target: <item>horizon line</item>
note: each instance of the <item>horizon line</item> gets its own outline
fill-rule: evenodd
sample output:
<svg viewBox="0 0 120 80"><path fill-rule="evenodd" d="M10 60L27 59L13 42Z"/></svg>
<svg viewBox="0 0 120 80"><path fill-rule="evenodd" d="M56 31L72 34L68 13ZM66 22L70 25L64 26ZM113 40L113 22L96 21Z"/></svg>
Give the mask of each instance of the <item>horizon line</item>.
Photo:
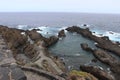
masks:
<svg viewBox="0 0 120 80"><path fill-rule="evenodd" d="M77 13L90 14L120 14L120 13L115 13L103 12L69 12L71 11L67 12L57 11L0 11L0 13Z"/></svg>

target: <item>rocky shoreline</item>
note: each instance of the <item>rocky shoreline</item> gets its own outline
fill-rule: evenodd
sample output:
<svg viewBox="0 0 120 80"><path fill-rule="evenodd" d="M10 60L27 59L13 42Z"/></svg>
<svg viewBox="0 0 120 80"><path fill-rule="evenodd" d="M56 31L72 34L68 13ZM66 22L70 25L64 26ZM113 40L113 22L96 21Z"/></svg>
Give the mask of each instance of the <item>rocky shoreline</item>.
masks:
<svg viewBox="0 0 120 80"><path fill-rule="evenodd" d="M1 39L0 37L1 43L0 47L2 48L1 51L0 55L4 55L0 57L1 62L0 65L0 80L10 80L14 79L15 80L26 80L30 79L32 80L39 80L39 79L41 76L41 80L45 79L46 80L63 80L65 79L57 75L61 75L65 74L66 71L63 62L59 59L57 59L48 52L47 47L48 47L53 44L57 42L58 40L58 38L54 36L49 37L51 38L46 38L41 35L42 34L37 33L35 29L34 29L30 31L26 30L28 31L13 28L9 28L6 26L0 26L0 31ZM28 76L31 71L33 74L37 73L36 77L33 76ZM28 70L27 76L25 70ZM2 51L6 51L7 52L2 52ZM9 75L10 73L10 76L6 76ZM47 72L42 72L45 71ZM48 76L50 77L45 77ZM5 58L4 56L5 54ZM10 55L10 59L9 57ZM17 74L16 72L17 70ZM37 77L38 75L39 77ZM34 77L34 79L32 78ZM5 46L7 47L4 47ZM42 74L44 75L41 75Z"/></svg>
<svg viewBox="0 0 120 80"><path fill-rule="evenodd" d="M85 37L92 40L96 42L98 44L94 44L98 47L102 49L96 49L89 47L87 43L85 43L81 44L81 46L83 49L84 50L91 52L97 59L106 64L110 66L110 71L113 73L109 74L109 73L102 70L93 66L85 66L81 65L80 68L81 69L84 71L90 72L92 74L101 80L119 80L120 78L119 73L120 75L120 61L118 60L109 53L109 52L113 52L111 53L118 55L116 56L120 56L120 46L116 43L118 42L114 43L107 37L106 36L100 37L95 36L88 28L84 29L81 28L76 26L71 26L73 27L68 27L66 30L70 32L76 32L84 37ZM111 74L113 76L110 76ZM107 76L108 74L109 76Z"/></svg>
<svg viewBox="0 0 120 80"><path fill-rule="evenodd" d="M95 66L91 66L81 65L80 68L83 71L72 71L68 72L65 67L64 62L56 56L53 56L53 55L49 53L48 48L58 42L59 38L67 37L63 29L58 32L58 36L54 36L54 35L47 38L43 36L40 33L36 32L41 30L37 29L27 30L22 30L14 28L9 28L6 26L4 26L0 25L0 51L1 49L0 58L0 80L13 80L11 79L18 80L64 80L119 80L120 76L119 78L120 70L119 72L120 67L120 63L118 60L108 53L109 51L117 55L118 56L120 56L120 48L118 44L116 42L116 44L111 41L110 41L108 37L98 37L92 34L92 33L88 28L84 29L81 28L76 26L70 27L69 26L66 30L70 32L76 32L81 35L97 42L97 46L102 49L94 49L88 46L87 43L81 44L81 46L84 50L88 51L94 55L97 59L106 64L110 66L110 69L112 73L109 73ZM16 73L16 69L18 73Z"/></svg>

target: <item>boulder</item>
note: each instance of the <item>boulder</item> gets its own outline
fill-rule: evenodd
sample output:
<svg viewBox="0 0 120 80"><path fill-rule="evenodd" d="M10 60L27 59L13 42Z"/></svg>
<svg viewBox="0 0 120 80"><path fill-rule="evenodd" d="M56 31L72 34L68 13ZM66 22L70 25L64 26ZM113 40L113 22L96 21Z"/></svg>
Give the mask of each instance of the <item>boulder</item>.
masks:
<svg viewBox="0 0 120 80"><path fill-rule="evenodd" d="M59 39L59 38L55 36L50 36L52 37L46 38L44 39L46 46L47 47L48 47L56 43Z"/></svg>
<svg viewBox="0 0 120 80"><path fill-rule="evenodd" d="M87 43L82 43L81 46L82 49L88 51L93 52L93 50L89 47Z"/></svg>
<svg viewBox="0 0 120 80"><path fill-rule="evenodd" d="M35 30L34 29L30 31L26 31L27 35L29 35L30 39L34 41L40 40L41 39L42 41L43 37L43 36Z"/></svg>
<svg viewBox="0 0 120 80"><path fill-rule="evenodd" d="M96 63L97 61L97 59L92 59L91 61Z"/></svg>
<svg viewBox="0 0 120 80"><path fill-rule="evenodd" d="M66 35L65 36L65 32L66 31L63 30L59 31L58 36L59 37L65 37Z"/></svg>

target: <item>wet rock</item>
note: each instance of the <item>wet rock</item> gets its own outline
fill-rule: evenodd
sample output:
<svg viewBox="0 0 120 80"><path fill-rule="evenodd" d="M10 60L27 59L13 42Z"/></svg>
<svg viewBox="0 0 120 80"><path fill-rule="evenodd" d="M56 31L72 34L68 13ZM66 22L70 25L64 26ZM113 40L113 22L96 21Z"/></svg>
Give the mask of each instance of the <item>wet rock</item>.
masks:
<svg viewBox="0 0 120 80"><path fill-rule="evenodd" d="M120 62L114 57L109 53L101 49L96 49L94 50L93 51L93 55L102 62L109 65L110 66L110 70L111 70L116 79L117 80L119 80L120 77L118 76L120 73L120 69L119 71L120 66ZM89 48L90 48L90 47L89 46Z"/></svg>
<svg viewBox="0 0 120 80"><path fill-rule="evenodd" d="M59 37L65 37L66 35L65 36L65 32L66 31L63 30L59 31L58 36Z"/></svg>
<svg viewBox="0 0 120 80"><path fill-rule="evenodd" d="M93 50L89 47L87 43L82 43L81 46L82 49L88 51L93 52Z"/></svg>
<svg viewBox="0 0 120 80"><path fill-rule="evenodd" d="M119 62L111 55L103 50L99 49L95 49L97 50L94 50L94 53L95 57L98 57L96 58L103 62L110 65L114 63L115 63Z"/></svg>
<svg viewBox="0 0 120 80"><path fill-rule="evenodd" d="M40 40L41 39L42 41L43 37L43 36L35 30L34 29L30 31L26 31L27 35L29 35L30 38L34 41Z"/></svg>
<svg viewBox="0 0 120 80"><path fill-rule="evenodd" d="M59 39L59 38L55 36L52 36L43 40L45 41L47 47L48 47L56 43Z"/></svg>
<svg viewBox="0 0 120 80"><path fill-rule="evenodd" d="M96 63L97 61L97 59L91 59L93 60L91 61Z"/></svg>
<svg viewBox="0 0 120 80"><path fill-rule="evenodd" d="M119 80L120 76L119 77L120 71L120 62L114 57L108 53L103 50L96 50L95 49L94 54L100 61L109 65L110 67L110 69L114 75L116 79L117 80Z"/></svg>
<svg viewBox="0 0 120 80"><path fill-rule="evenodd" d="M81 71L82 70L90 73L97 77L98 79L103 80L115 80L112 75L111 75L103 70L99 69L101 68L90 66L80 66Z"/></svg>

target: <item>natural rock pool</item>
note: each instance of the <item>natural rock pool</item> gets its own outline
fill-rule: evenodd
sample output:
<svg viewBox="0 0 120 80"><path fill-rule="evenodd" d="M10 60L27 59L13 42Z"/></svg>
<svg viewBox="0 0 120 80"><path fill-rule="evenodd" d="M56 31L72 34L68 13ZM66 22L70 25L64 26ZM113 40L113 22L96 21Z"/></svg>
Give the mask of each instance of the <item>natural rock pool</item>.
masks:
<svg viewBox="0 0 120 80"><path fill-rule="evenodd" d="M62 38L59 38L59 41L55 44L53 46L49 47L49 50L53 55L58 56L65 62L65 65L68 70L75 69L79 69L80 65L95 65L101 67L106 70L110 69L109 68L108 66L104 64L97 60L96 64L95 62L92 62L92 59L96 59L95 58L92 53L84 51L81 47L80 44L83 43L87 43L90 47L94 48L98 48L94 46L95 42L86 38L82 37L80 34L67 32L65 29L65 31L66 37ZM38 32L47 37L52 35L56 35L57 36L59 31L66 28L66 27L46 27L42 26L44 27L39 27L40 30L43 30Z"/></svg>

